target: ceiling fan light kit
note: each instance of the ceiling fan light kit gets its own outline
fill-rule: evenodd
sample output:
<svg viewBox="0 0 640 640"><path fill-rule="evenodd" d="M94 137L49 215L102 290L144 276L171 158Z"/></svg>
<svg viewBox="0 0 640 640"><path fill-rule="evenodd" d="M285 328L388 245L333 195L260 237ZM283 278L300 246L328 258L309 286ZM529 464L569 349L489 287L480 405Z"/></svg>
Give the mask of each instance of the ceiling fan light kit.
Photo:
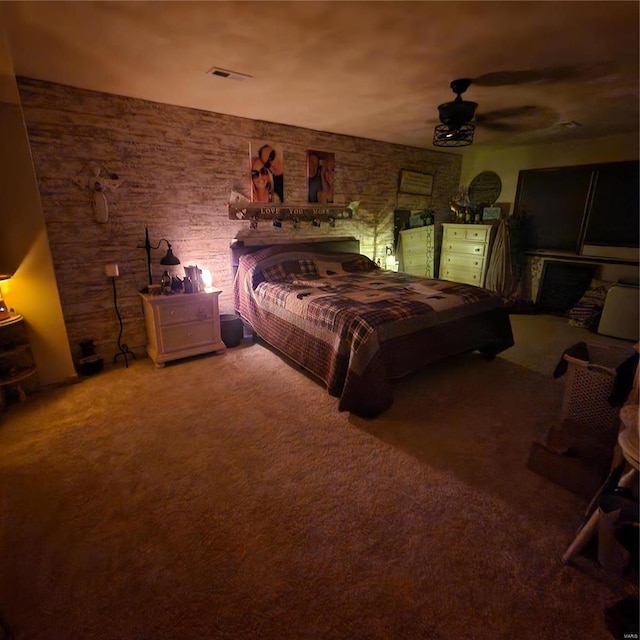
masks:
<svg viewBox="0 0 640 640"><path fill-rule="evenodd" d="M441 124L436 126L434 130L433 145L441 147L459 147L471 145L473 139L475 128L470 122L474 117L478 104L475 102L463 100L462 95L472 83L472 79L459 79L451 82L450 87L456 95L456 99L438 106L439 117Z"/></svg>
<svg viewBox="0 0 640 640"><path fill-rule="evenodd" d="M460 147L472 145L475 129L474 125L466 123L452 129L448 125L444 124L437 125L434 130L433 145L440 147Z"/></svg>

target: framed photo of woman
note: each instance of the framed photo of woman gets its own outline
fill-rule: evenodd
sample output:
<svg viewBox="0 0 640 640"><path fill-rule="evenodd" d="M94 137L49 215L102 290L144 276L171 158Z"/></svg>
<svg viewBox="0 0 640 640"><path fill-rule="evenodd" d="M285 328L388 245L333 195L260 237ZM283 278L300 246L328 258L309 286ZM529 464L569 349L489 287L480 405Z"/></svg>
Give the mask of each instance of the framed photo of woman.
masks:
<svg viewBox="0 0 640 640"><path fill-rule="evenodd" d="M266 203L279 203L284 202L284 159L282 150L279 146L267 141L251 141L250 146L251 197L251 202Z"/></svg>

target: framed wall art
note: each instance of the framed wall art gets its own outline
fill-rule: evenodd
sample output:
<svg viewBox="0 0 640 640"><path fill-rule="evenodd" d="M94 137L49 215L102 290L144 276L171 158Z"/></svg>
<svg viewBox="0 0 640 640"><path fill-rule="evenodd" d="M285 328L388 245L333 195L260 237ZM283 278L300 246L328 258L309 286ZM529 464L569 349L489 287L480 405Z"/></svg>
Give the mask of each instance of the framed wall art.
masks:
<svg viewBox="0 0 640 640"><path fill-rule="evenodd" d="M251 141L250 148L251 201L261 203L284 203L284 161L282 149L278 146L268 141Z"/></svg>
<svg viewBox="0 0 640 640"><path fill-rule="evenodd" d="M309 203L332 204L334 200L335 160L335 154L322 151L309 150L307 153L307 179L308 193L307 200Z"/></svg>
<svg viewBox="0 0 640 640"><path fill-rule="evenodd" d="M433 180L433 176L430 174L406 170L400 170L399 193L422 195L430 196L432 192Z"/></svg>

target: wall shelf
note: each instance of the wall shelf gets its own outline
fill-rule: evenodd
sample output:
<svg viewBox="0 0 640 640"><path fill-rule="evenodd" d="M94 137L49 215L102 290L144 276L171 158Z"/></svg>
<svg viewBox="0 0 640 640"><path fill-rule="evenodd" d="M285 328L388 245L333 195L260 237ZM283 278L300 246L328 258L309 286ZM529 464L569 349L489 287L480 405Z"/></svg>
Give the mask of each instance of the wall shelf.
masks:
<svg viewBox="0 0 640 640"><path fill-rule="evenodd" d="M303 205L242 203L228 203L229 220L295 220L309 222L316 220L327 222L343 219L350 219L360 203L353 202L347 205L330 204L322 205L307 204Z"/></svg>

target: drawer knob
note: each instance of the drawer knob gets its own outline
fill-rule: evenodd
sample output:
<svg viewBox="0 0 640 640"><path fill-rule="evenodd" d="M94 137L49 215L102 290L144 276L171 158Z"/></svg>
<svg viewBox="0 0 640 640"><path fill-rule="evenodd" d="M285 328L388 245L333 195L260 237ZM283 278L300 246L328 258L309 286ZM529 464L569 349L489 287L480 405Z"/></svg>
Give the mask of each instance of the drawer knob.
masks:
<svg viewBox="0 0 640 640"><path fill-rule="evenodd" d="M476 253L477 252L480 252L480 248L476 247L478 248L475 248Z"/></svg>

